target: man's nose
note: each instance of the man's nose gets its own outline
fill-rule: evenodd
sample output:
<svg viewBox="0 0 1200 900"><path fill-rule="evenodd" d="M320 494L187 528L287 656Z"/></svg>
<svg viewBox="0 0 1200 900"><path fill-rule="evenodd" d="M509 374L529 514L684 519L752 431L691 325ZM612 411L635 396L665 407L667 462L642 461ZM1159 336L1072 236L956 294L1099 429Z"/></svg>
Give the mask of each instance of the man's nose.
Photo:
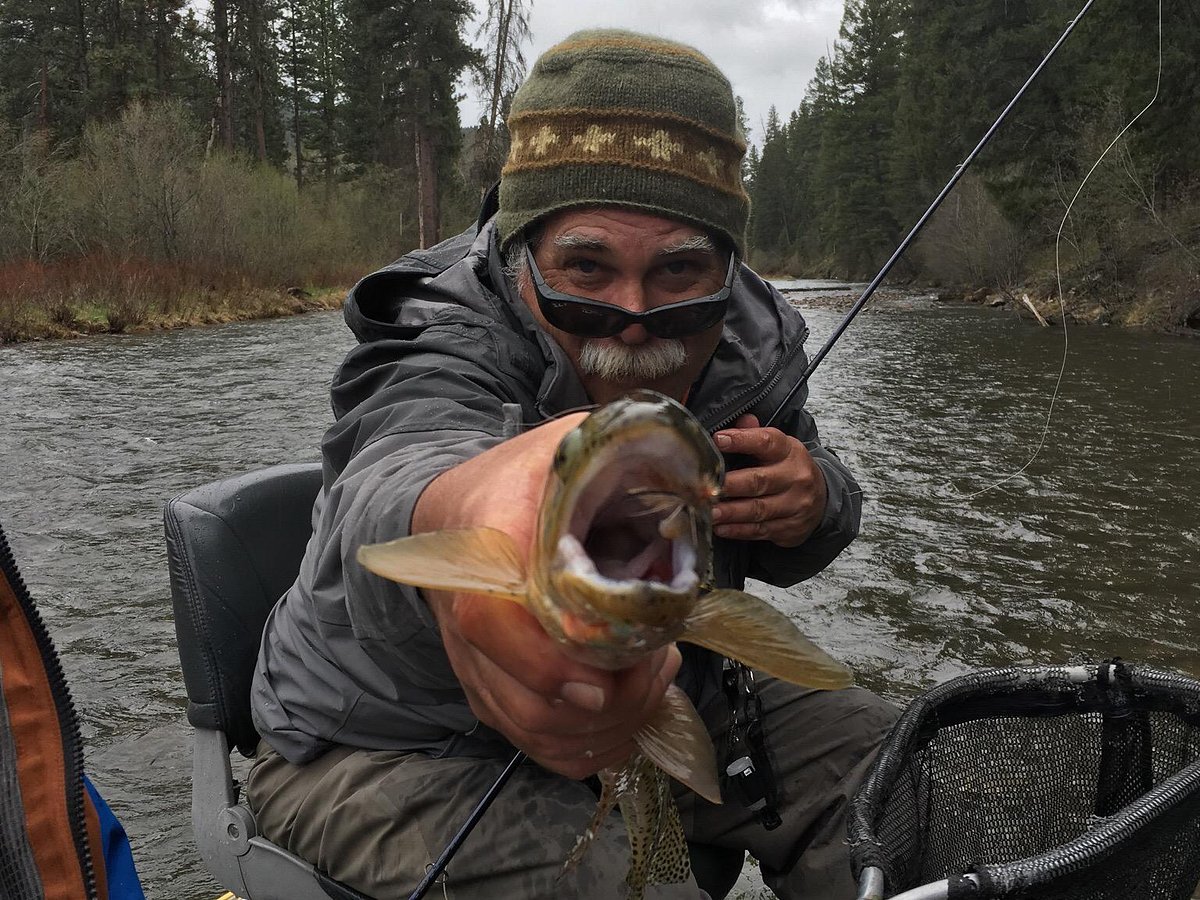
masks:
<svg viewBox="0 0 1200 900"><path fill-rule="evenodd" d="M638 345L643 344L651 340L652 336L644 326L638 323L631 323L622 330L617 336L620 341L627 345Z"/></svg>
<svg viewBox="0 0 1200 900"><path fill-rule="evenodd" d="M620 306L632 312L641 312L650 308L653 304L646 284L641 275L630 273L615 279L609 288L608 296L604 298L609 302Z"/></svg>

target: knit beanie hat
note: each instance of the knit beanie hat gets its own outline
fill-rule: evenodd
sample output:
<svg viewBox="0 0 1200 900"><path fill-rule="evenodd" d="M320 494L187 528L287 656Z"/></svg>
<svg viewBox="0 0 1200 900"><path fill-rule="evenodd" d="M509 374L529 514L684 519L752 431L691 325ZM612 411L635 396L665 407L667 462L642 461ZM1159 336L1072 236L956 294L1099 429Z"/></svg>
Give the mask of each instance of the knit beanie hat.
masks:
<svg viewBox="0 0 1200 900"><path fill-rule="evenodd" d="M730 82L705 55L691 47L658 37L619 30L579 31L543 53L514 97L507 121L511 139L510 153L501 174L497 228L502 246L533 222L561 209L586 206L616 205L684 221L726 236L742 256L750 201L741 181L741 162L746 149Z"/></svg>

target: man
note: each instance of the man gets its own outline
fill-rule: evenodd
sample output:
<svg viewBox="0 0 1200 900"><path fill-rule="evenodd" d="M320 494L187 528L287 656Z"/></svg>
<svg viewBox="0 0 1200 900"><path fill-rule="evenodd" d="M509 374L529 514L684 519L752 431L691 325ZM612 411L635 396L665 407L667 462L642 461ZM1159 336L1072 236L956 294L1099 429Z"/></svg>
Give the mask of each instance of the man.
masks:
<svg viewBox="0 0 1200 900"><path fill-rule="evenodd" d="M521 767L452 864L441 892L451 897L617 897L629 857L621 825L605 829L574 873L559 879L561 866L596 805L586 777L629 756L634 731L654 713L673 679L693 698L723 751L731 712L720 687L721 659L699 648L670 646L623 672L601 671L566 658L524 610L508 601L406 588L371 575L354 561L357 547L426 531L490 524L528 546L541 487L560 438L584 417L575 411L645 386L682 400L715 435L720 450L749 460L728 476L715 517L717 581L738 586L749 576L786 586L818 572L854 538L859 523L859 489L848 472L820 443L800 393L770 429L759 427L803 369L804 322L771 288L739 264L749 204L739 174L744 147L730 84L708 59L688 46L622 31L579 32L543 55L514 99L508 123L513 146L500 183L498 212L487 205L479 229L426 252L416 252L356 285L345 312L361 343L340 368L331 391L337 421L324 440L325 486L314 513L315 531L298 580L268 621L252 696L263 742L247 790L264 832L346 883L376 897L407 896L518 747L537 763ZM775 759L782 827L769 831L735 798L718 807L678 789L684 826L691 840L752 850L768 883L783 897L853 897L844 841L844 806L895 713L866 691L808 692L764 678L760 685L767 744ZM695 882L657 887L648 897L700 897Z"/></svg>

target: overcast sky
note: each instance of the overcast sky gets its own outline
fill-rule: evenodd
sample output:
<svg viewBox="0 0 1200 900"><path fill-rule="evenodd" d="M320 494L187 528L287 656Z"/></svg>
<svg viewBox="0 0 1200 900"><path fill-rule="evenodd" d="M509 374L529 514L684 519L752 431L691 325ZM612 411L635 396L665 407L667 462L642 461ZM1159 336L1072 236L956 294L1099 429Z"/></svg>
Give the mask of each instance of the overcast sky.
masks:
<svg viewBox="0 0 1200 900"><path fill-rule="evenodd" d="M603 3L584 3L577 0L532 0L530 20L533 41L525 48L529 67L540 53L575 30L593 27L619 27L661 35L690 44L705 53L723 70L745 102L753 142L761 144L762 126L772 103L784 118L799 105L818 59L832 47L843 13L843 0L609 0ZM463 85L469 96L459 107L463 124L471 124L479 120L482 106L469 85ZM476 24L470 25L466 36L474 42ZM486 7L486 0L474 0L477 9Z"/></svg>

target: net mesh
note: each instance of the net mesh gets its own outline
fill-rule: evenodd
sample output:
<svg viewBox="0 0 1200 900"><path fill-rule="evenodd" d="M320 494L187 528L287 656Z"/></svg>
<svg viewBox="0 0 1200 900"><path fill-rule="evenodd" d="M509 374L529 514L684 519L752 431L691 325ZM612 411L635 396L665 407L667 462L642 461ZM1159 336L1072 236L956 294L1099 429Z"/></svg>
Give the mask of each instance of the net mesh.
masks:
<svg viewBox="0 0 1200 900"><path fill-rule="evenodd" d="M998 669L961 677L935 688L909 705L887 741L851 808L850 837L857 875L866 865L882 869L888 897L920 885L950 879L950 898L1038 898L1042 900L1111 900L1190 898L1200 876L1200 682L1180 675L1141 667L1107 663L1093 666Z"/></svg>

